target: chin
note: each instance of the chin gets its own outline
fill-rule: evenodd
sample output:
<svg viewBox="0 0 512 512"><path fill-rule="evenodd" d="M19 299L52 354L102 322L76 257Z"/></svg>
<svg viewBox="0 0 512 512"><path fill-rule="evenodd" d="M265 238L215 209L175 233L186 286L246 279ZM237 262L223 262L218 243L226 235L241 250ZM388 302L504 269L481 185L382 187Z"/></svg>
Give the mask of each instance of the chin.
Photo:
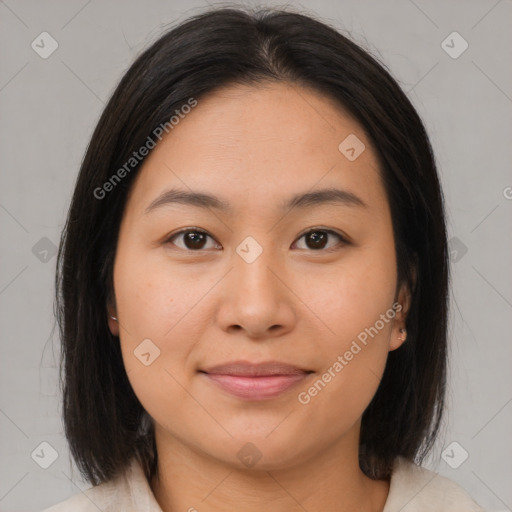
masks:
<svg viewBox="0 0 512 512"><path fill-rule="evenodd" d="M264 435L252 435L248 432L238 435L233 434L234 438L227 442L215 443L220 448L213 453L209 450L210 455L218 460L222 460L228 465L240 469L254 471L272 471L288 469L293 466L307 461L320 447L309 446L304 444L304 438L294 439L283 432L280 437L274 432L268 436L269 429Z"/></svg>

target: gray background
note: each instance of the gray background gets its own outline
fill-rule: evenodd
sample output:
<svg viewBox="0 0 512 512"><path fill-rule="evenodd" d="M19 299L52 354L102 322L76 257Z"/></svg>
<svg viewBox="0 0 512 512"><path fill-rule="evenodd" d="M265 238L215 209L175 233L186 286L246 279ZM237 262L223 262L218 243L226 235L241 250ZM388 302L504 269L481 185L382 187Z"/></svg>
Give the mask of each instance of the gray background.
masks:
<svg viewBox="0 0 512 512"><path fill-rule="evenodd" d="M165 24L180 22L207 5L203 2L167 1L24 1L0 0L0 52L1 166L0 199L1 251L0 281L1 341L0 376L0 511L40 510L88 487L70 462L68 449L62 432L57 377L59 342L53 319L54 254L82 156L104 104L135 55L157 38ZM451 370L449 388L449 417L438 445L427 465L461 484L487 510L512 509L512 387L511 364L512 299L511 256L512 162L512 76L509 55L512 44L512 6L510 0L474 1L343 1L325 0L290 3L333 23L389 66L424 119L434 147L447 201L448 225L452 251ZM447 54L441 43L455 30L468 42L469 48L456 59ZM30 45L45 30L58 42L58 49L45 60ZM59 456L47 470L39 466L51 451L43 442L49 443ZM447 40L453 51L460 49L461 40ZM462 461L464 450L470 455L457 469L451 468Z"/></svg>

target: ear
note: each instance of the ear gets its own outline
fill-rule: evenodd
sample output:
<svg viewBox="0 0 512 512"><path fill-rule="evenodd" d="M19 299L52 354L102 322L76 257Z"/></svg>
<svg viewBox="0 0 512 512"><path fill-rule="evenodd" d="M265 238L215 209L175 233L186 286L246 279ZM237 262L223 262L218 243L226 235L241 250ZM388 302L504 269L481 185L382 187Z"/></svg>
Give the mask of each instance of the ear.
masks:
<svg viewBox="0 0 512 512"><path fill-rule="evenodd" d="M412 292L409 284L406 282L401 285L398 293L396 302L393 304L393 308L396 312L391 333L391 337L389 347L389 351L395 350L401 346L407 340L406 319L410 309L412 298ZM415 288L416 282L416 270L413 268L412 277L412 287Z"/></svg>
<svg viewBox="0 0 512 512"><path fill-rule="evenodd" d="M113 305L108 305L107 308L107 313L108 325L111 332L113 336L119 336L119 324L118 320L115 320L111 317L113 317L117 318L116 309Z"/></svg>

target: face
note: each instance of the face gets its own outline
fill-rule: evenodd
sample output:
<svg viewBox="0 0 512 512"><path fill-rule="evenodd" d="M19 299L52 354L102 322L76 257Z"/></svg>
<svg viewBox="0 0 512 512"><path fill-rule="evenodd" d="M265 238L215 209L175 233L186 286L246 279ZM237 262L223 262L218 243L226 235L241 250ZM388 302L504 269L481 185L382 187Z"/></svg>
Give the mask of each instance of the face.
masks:
<svg viewBox="0 0 512 512"><path fill-rule="evenodd" d="M243 454L261 456L260 469L286 468L334 446L356 446L361 417L377 389L389 351L399 347L407 296L396 295L397 273L391 216L375 153L360 125L327 97L283 83L225 88L201 100L151 152L133 184L121 224L114 268L115 306L108 310L120 321L108 320L112 333L119 336L125 367L136 395L155 422L157 444L167 441L232 465L248 464ZM188 201L185 194L204 193L218 199ZM264 368L243 364L274 363ZM169 191L182 192L173 196L161 196ZM340 191L328 196L327 189Z"/></svg>

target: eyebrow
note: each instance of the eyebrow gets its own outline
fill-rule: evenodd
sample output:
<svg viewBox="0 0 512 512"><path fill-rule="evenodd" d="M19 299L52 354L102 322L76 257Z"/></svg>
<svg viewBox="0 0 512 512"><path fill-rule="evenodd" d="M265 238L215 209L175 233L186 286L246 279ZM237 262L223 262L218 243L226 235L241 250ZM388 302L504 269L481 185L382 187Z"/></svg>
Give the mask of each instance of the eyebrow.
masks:
<svg viewBox="0 0 512 512"><path fill-rule="evenodd" d="M333 188L329 188L295 195L279 205L281 210L286 210L294 208L308 208L314 206L325 204L339 204L349 206L356 206L366 208L367 204L360 198L352 192L345 190ZM227 202L211 194L200 192L193 192L184 190L172 189L164 192L151 202L144 212L146 214L164 206L177 203L207 209L215 209L227 213L232 213L232 206Z"/></svg>

